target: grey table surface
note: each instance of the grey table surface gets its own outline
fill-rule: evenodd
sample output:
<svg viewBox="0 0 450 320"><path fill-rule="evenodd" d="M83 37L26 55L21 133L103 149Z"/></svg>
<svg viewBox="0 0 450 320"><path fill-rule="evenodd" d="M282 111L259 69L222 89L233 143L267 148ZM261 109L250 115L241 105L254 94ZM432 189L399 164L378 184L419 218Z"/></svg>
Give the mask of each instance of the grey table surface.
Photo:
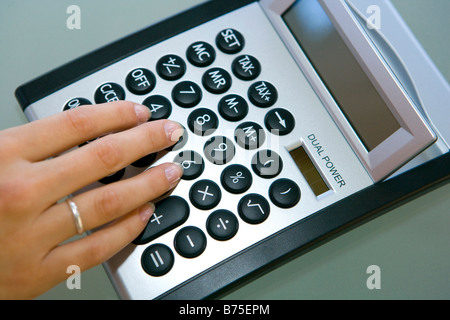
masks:
<svg viewBox="0 0 450 320"><path fill-rule="evenodd" d="M450 231L450 201L449 197L450 185L447 184L345 234L285 264L265 275L226 295L223 299L450 299ZM21 84L77 57L199 3L205 0L98 0L94 1L86 0L26 0L16 1L0 1L0 69L3 77L0 83L0 95L5 99L0 110L0 130L28 122L14 97L14 90ZM450 80L450 44L449 40L450 24L448 17L450 10L450 0L393 0L394 4L445 77ZM70 290L63 282L37 299L114 299L118 298L101 265L81 274L81 290ZM81 10L81 30L69 30L66 25L67 16L66 9L75 3ZM365 272L370 265L379 265L381 273L381 289L369 290L365 284L369 275Z"/></svg>

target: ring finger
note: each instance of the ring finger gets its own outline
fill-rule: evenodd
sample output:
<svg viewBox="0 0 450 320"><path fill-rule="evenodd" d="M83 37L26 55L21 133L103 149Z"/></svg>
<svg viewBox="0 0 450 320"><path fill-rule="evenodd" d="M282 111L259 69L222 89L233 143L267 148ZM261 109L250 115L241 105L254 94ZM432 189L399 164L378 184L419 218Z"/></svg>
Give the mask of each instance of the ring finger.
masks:
<svg viewBox="0 0 450 320"><path fill-rule="evenodd" d="M171 164L167 163L152 168L132 178L121 181L99 188L88 191L71 199L77 206L84 229L89 230L99 227L123 216L150 201L159 197L175 186L182 174L182 168L177 164ZM47 246L53 247L76 234L77 230L73 215L67 203L59 203L50 208L39 217L37 222L39 226L38 230L42 230L46 236Z"/></svg>

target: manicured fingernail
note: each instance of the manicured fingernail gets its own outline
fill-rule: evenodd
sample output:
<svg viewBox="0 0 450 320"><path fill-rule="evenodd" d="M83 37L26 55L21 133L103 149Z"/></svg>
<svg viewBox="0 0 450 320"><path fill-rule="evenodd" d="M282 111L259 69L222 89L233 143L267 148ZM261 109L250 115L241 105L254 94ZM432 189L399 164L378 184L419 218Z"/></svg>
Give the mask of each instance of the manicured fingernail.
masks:
<svg viewBox="0 0 450 320"><path fill-rule="evenodd" d="M166 169L165 170L165 174L167 179L171 185L174 185L181 177L183 173L183 169L180 164L176 163L171 163L173 164L168 165Z"/></svg>
<svg viewBox="0 0 450 320"><path fill-rule="evenodd" d="M140 216L141 218L144 223L148 221L154 212L155 210L155 205L152 203L148 203L148 206L147 206L142 209L141 208Z"/></svg>
<svg viewBox="0 0 450 320"><path fill-rule="evenodd" d="M151 115L150 109L143 105L136 104L135 107L135 111L138 118L140 124L144 123L148 121Z"/></svg>
<svg viewBox="0 0 450 320"><path fill-rule="evenodd" d="M173 142L174 142L178 141L183 134L184 130L184 129L179 123L172 121L167 121L164 126L164 129L169 140Z"/></svg>

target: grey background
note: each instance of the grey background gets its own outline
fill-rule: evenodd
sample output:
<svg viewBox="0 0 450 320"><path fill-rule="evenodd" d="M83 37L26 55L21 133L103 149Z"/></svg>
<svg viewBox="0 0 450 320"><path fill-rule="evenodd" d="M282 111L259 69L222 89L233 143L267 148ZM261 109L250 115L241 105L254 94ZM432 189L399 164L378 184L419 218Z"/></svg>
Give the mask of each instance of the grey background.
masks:
<svg viewBox="0 0 450 320"><path fill-rule="evenodd" d="M418 198L299 257L227 295L224 299L450 299L450 256L448 247L450 243L449 184ZM14 96L14 90L21 84L77 57L201 2L204 0L44 0L1 0L0 5L0 96L4 99L0 108L0 130L27 122ZM450 0L393 0L393 2L433 60L446 78L450 79L449 25ZM118 299L103 269L100 265L83 273L81 277L81 290L69 290L63 282L38 299ZM73 3L81 7L81 30L70 30L66 27L67 7ZM366 286L367 275L366 270L369 265L378 265L381 269L381 290L369 290Z"/></svg>

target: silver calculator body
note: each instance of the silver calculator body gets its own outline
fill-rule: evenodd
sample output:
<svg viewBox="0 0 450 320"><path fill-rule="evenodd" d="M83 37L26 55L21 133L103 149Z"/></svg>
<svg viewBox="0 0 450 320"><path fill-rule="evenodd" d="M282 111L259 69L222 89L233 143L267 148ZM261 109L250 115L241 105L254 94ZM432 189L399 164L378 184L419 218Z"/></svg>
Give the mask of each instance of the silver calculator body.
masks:
<svg viewBox="0 0 450 320"><path fill-rule="evenodd" d="M427 57L389 1L343 0L244 0L216 1L208 2L103 48L51 72L18 88L16 95L30 122L79 105L80 101L99 102L96 93L106 100L123 99L144 103L155 113L171 108L162 116L179 122L187 129L182 143L155 156L150 163L139 166L130 165L120 172L119 179L125 179L159 163L177 161L188 171L198 166L197 172L183 179L168 197L182 203L185 214L159 233L151 231L174 214L171 206L158 206L142 236L104 264L119 296L125 299L200 299L212 297L334 235L384 212L387 208L449 179L449 87ZM127 75L137 85L153 82L151 90L144 93L132 89L127 82ZM377 25L377 9L383 13L382 25ZM170 77L181 68L186 68L180 76ZM105 180L88 187L92 188L111 182Z"/></svg>

